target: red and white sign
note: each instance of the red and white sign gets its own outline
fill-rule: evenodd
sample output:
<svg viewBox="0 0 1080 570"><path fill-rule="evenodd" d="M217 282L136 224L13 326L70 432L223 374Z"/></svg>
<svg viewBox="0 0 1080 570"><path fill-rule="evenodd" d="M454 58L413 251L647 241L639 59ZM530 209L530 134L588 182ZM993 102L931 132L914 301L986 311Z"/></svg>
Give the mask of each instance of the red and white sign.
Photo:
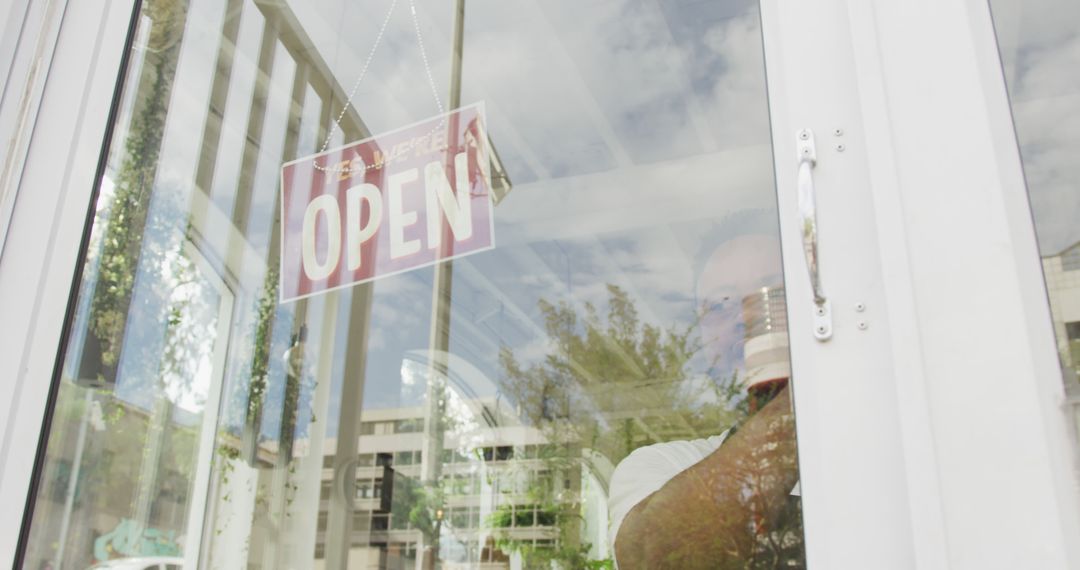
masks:
<svg viewBox="0 0 1080 570"><path fill-rule="evenodd" d="M282 169L280 298L285 302L407 271L494 247L493 212L490 196L490 159L482 105L473 105L406 127L285 164Z"/></svg>

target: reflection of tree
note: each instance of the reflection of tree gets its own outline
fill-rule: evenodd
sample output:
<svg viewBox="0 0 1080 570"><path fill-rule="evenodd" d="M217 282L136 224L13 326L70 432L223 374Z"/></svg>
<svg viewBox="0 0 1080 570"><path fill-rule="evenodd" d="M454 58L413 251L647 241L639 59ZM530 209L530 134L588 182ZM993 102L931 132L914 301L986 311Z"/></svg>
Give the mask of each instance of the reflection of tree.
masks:
<svg viewBox="0 0 1080 570"><path fill-rule="evenodd" d="M179 37L183 29L185 4L178 0L153 0L146 3L142 10L151 21L145 56L144 78L136 84L136 108L124 147L124 154L116 174L114 194L107 210L107 223L102 241L98 279L92 303L90 330L100 343L102 368L107 381L114 381L139 266L156 270L161 269L160 257L164 248L144 248L144 235L148 226L157 225L150 217L152 193L165 126L165 117L178 55ZM172 224L172 216L157 216L157 223ZM149 253L152 259L140 259Z"/></svg>
<svg viewBox="0 0 1080 570"><path fill-rule="evenodd" d="M146 435L153 420L149 412L116 397L111 391L95 391L92 399L85 397L85 388L62 382L49 437L50 455L55 452L56 458L49 461L40 482L39 501L48 500L36 508L32 530L30 559L53 559L58 546L55 525L64 514L61 510L73 478L76 484L73 489L70 531L66 538L63 568L86 568L95 562L92 545L95 538L114 529L121 521L132 518L143 473L142 457L147 445ZM162 443L159 484L148 507L146 520L137 521L141 527L157 532L184 533L190 480L198 443L197 426L174 425ZM85 451L78 464L72 463L72 449L78 436L80 420L86 415L90 417Z"/></svg>
<svg viewBox="0 0 1080 570"><path fill-rule="evenodd" d="M142 527L178 533L184 531L192 476L195 470L198 423L192 416L206 401L207 368L216 342L220 293L204 279L184 248L186 234L185 189L162 184L159 166L187 6L186 0L146 0L140 10L147 33L139 74L129 77L126 88L131 92L132 112L125 139L115 139L111 190L105 182L94 232L82 303L89 305L85 345L70 350L88 365L74 372L82 384L108 388L85 398L77 386L64 386L51 430L68 441L75 439L71 431L87 413L96 418L85 436L86 450L79 465L70 466L78 478L78 498L65 516L86 517L85 530L75 524L67 542L65 567L86 567L74 559L80 533L104 532L124 518ZM63 406L64 401L91 402L93 414L79 406Z"/></svg>
<svg viewBox="0 0 1080 570"><path fill-rule="evenodd" d="M431 545L436 543L436 538L441 532L442 519L445 513L445 499L441 487L434 485L426 485L415 479L407 476L397 475L394 480L393 500L391 504L392 519L399 524L406 521L423 535L424 544Z"/></svg>
<svg viewBox="0 0 1080 570"><path fill-rule="evenodd" d="M715 435L734 422L740 413L734 408L739 404L734 378L720 378L711 372L694 376L690 361L700 357L702 347L697 325L666 328L641 322L630 296L618 286L608 285L608 310L603 316L592 304L586 304L584 318L580 318L568 304L553 304L541 299L540 304L552 350L538 362L523 365L509 348L504 348L500 355L507 390L519 404L526 419L559 442L574 441L603 454L614 465L636 447L657 442Z"/></svg>
<svg viewBox="0 0 1080 570"><path fill-rule="evenodd" d="M218 312L221 300L218 292L199 275L199 270L186 255L170 255L172 291L166 301L167 314L165 339L161 357L160 378L167 397L173 402L193 411L204 404L207 395L205 391L209 384L208 371L200 368L211 359L217 334ZM201 386L196 383L201 379L207 383Z"/></svg>
<svg viewBox="0 0 1080 570"><path fill-rule="evenodd" d="M550 443L541 459L556 478L555 485L531 485L528 493L543 509L552 512L560 541L554 550L534 551L507 538L503 548L520 551L542 565L552 558L571 568L586 568L589 545L580 543L581 509L579 502L586 450L598 453L615 465L636 448L653 443L700 438L718 434L754 409L733 377L721 378L703 356L699 325L665 328L641 321L629 295L618 286L608 285L608 308L604 314L588 303L581 318L567 303L555 304L542 300L540 305L551 346L547 354L533 363L522 363L510 348L500 354L506 390L513 396L526 420L542 430ZM731 508L717 514L733 519L716 528L734 528L743 540L736 564L725 568L777 568L801 561L802 535L798 507L786 494L794 482L794 432L789 429L770 432L773 436L742 444L744 455L729 464L738 488L728 489L736 501ZM678 521L680 510L673 506L672 520ZM656 524L671 524L657 519Z"/></svg>
<svg viewBox="0 0 1080 570"><path fill-rule="evenodd" d="M531 481L526 493L529 502L513 506L502 505L492 513L487 522L493 530L509 529L513 526L532 526L530 509L536 508L535 525L541 527L555 527L558 539L556 544L540 546L532 544L530 540L516 540L507 533L498 535L497 546L504 552L519 552L526 570L548 570L554 567L566 569L611 570L614 562L610 559L592 560L589 554L591 547L590 543L582 543L579 538L581 517L574 497L567 497L564 490L554 488L548 478ZM542 457L549 467L553 464L563 464L565 468L556 470L561 473L575 473L574 468L566 469L565 455L555 452L551 457ZM528 514L524 517L512 511L527 508Z"/></svg>
<svg viewBox="0 0 1080 570"><path fill-rule="evenodd" d="M245 457L254 464L267 391L269 386L270 363L273 340L272 336L277 307L277 272L269 267L264 278L262 295L257 302L255 323L251 345L252 353L250 370L247 385L247 400L245 422Z"/></svg>

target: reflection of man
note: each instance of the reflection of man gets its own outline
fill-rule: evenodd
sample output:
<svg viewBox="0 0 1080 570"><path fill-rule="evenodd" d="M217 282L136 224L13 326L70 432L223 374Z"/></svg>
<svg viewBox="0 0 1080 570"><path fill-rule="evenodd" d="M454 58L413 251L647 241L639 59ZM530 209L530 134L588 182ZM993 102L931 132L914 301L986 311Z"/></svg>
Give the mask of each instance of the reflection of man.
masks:
<svg viewBox="0 0 1080 570"><path fill-rule="evenodd" d="M611 480L609 501L616 561L621 570L648 569L714 569L760 567L767 557L766 567L780 567L797 537L780 531L794 514L790 492L797 481L794 424L785 366L770 366L757 375L752 370L745 385L750 414L740 427L704 440L667 442L638 449L620 463ZM779 252L776 240L759 235L734 239L717 248L707 262L698 283L699 294L711 310L703 320L702 333L710 357L733 358L743 338L742 314L739 301L753 293L768 295L768 286L781 282ZM786 336L783 325L765 314L762 336Z"/></svg>

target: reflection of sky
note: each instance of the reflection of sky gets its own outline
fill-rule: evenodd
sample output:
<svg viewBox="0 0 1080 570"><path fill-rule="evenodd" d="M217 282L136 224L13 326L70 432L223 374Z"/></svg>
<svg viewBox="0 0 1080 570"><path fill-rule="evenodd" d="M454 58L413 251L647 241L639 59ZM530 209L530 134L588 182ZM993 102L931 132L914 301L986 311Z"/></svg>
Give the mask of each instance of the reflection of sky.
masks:
<svg viewBox="0 0 1080 570"><path fill-rule="evenodd" d="M1072 0L991 0L991 4L1027 180L1041 253L1051 256L1080 241L1080 138L1080 4Z"/></svg>
<svg viewBox="0 0 1080 570"><path fill-rule="evenodd" d="M751 1L653 0L470 0L467 10L462 102L485 101L491 137L515 188L496 209L496 249L455 263L452 350L498 386L497 350L506 345L526 364L548 350L538 300L565 301L580 312L588 302L605 312L609 282L630 293L643 322L665 328L687 326L713 290L738 298L751 292L749 281L779 280L779 264L750 280L739 275L764 270L734 263L708 270L717 250L741 236L776 236L775 201L757 4ZM223 421L235 427L242 420L256 305L265 269L261 260L272 245L278 157L287 149L285 124L301 138L294 158L322 145L312 126L320 103L309 87L302 102L288 105L300 69L285 49L272 49L273 63L257 65L264 20L251 2L229 16L210 0L192 0L189 21L172 98L160 182L184 198L200 175L195 165L209 152L215 167L198 182L211 199L191 206L219 212L194 227L210 260L236 281L237 300ZM404 354L428 347L433 270L426 268L375 282L363 406L380 408L416 405L418 392L401 384ZM402 0L352 104L373 133L386 131L436 114L406 2ZM344 90L351 89L391 0L288 2ZM448 85L452 3L417 0L418 17L437 87ZM296 303L280 306L270 345L271 369L262 433L273 438L279 428L284 387L282 355L289 345ZM229 17L239 17L233 75L208 112L218 33ZM331 402L339 404L345 353L361 348L347 344L348 292L340 298L330 376ZM719 335L721 367L728 372L740 366L738 302L725 304L727 331ZM247 241L241 260L228 260L237 237L225 221L246 207L240 230ZM265 94L258 144L250 139L251 94ZM301 426L311 412L313 381L301 393ZM235 187L249 183L254 187L250 203L235 204ZM202 140L207 120L221 125L219 142ZM308 311L309 335L321 328L322 312ZM326 424L335 432L339 405L332 405ZM254 151L249 174L241 171L241 155ZM310 374L319 348L311 341L307 351ZM324 113L338 115L342 101L336 101ZM692 364L699 373L706 365L700 359Z"/></svg>
<svg viewBox="0 0 1080 570"><path fill-rule="evenodd" d="M606 311L608 282L629 291L644 322L664 327L687 326L711 290L723 290L738 298L752 291L734 274L752 269L733 265L703 279L710 257L723 242L747 235L775 235L775 211L757 8L753 2L648 1L554 2L501 2L474 0L467 7L463 102L485 100L492 138L515 188L496 210L496 250L456 261L451 349L497 384L499 347L508 346L525 362L535 361L549 350L537 301L566 301L582 314L586 302ZM376 282L365 387L365 408L417 406L419 391L402 385L401 368L405 352L426 348L431 324L431 268ZM353 104L375 133L434 114L436 105L428 90L406 6L400 6ZM352 86L390 2L323 3L323 9L297 11L346 90ZM443 4L421 1L417 6L433 74L447 77L450 12ZM725 303L727 333L719 334L722 373L741 367L739 304ZM763 279L779 281L778 259L768 257L777 266ZM341 369L345 354L337 352L335 374ZM706 366L703 358L693 363L698 373Z"/></svg>
<svg viewBox="0 0 1080 570"><path fill-rule="evenodd" d="M463 102L485 100L496 145L515 182L599 171L718 149L768 143L767 112L756 3L748 2L606 0L585 3L567 0L555 2L475 0L468 3L464 52ZM353 102L373 132L384 131L435 114L436 106L428 87L407 7L401 2ZM325 2L323 10L295 10L346 89L352 88L390 1L367 2ZM450 4L419 0L417 9L434 77L449 77Z"/></svg>
<svg viewBox="0 0 1080 570"><path fill-rule="evenodd" d="M174 405L174 418L184 423L194 423L204 409L212 382L214 352L216 347L222 297L215 285L204 276L198 267L184 256L173 254L157 255L145 252L139 266L126 328L115 393L117 398L149 411L158 398L165 398ZM155 229L147 238L159 244L167 239ZM176 235L174 228L166 228L163 233Z"/></svg>
<svg viewBox="0 0 1080 570"><path fill-rule="evenodd" d="M741 367L741 324L739 299L752 291L743 275L732 275L746 270L746 266L709 267L709 262L722 245L740 236L769 234L775 225L774 213L764 208L721 219L701 219L604 234L538 240L506 246L455 261L451 350L487 377L479 397L498 396L490 390L502 377L497 357L501 347L509 347L523 363L535 363L551 351L537 301L568 302L581 317L588 302L605 314L608 297L606 284L615 284L629 292L644 323L681 329L693 322L701 305L720 306L722 298L713 299L714 292L738 290L720 309L724 330L699 333L711 337L710 355L720 357L719 372L725 375ZM402 384L401 369L407 352L426 349L431 322L431 268L378 281L370 324L369 357L365 381L364 408L395 408L421 405L423 387ZM334 394L339 393L345 350L336 351ZM702 375L710 364L703 355L691 362L692 375ZM756 278L778 283L779 266L770 271L755 270ZM339 410L331 408L329 422L332 431L337 422Z"/></svg>

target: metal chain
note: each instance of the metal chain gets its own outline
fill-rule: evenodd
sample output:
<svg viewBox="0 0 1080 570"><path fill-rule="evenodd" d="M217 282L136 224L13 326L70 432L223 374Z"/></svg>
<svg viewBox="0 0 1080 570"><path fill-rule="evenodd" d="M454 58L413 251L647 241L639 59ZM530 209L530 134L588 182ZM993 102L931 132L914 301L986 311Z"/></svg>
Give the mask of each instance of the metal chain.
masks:
<svg viewBox="0 0 1080 570"><path fill-rule="evenodd" d="M381 44L382 39L384 35L397 3L397 0L393 0L384 18L375 40L368 54L360 73L351 90L344 104L340 113L334 122L319 152L325 152L332 138L340 124L365 76L374 56Z"/></svg>
<svg viewBox="0 0 1080 570"><path fill-rule="evenodd" d="M398 0L393 0L384 18L374 42L366 58L359 75L350 92L339 114L330 129L319 153L325 152L352 102L358 90L381 43L396 6ZM445 113L444 107L435 84L429 61L424 44L421 28L419 24L414 0L409 0L411 16L419 50L423 61L430 90L440 115ZM359 172L380 166L379 164L373 164L360 168L322 167L317 162L313 164L316 169L325 172ZM433 132L442 126L445 120L432 130Z"/></svg>
<svg viewBox="0 0 1080 570"><path fill-rule="evenodd" d="M409 0L412 18L419 49L423 60L430 89L437 106L440 115L445 112L442 102L435 84L426 51L420 26L418 22L417 13L414 2L414 0Z"/></svg>

